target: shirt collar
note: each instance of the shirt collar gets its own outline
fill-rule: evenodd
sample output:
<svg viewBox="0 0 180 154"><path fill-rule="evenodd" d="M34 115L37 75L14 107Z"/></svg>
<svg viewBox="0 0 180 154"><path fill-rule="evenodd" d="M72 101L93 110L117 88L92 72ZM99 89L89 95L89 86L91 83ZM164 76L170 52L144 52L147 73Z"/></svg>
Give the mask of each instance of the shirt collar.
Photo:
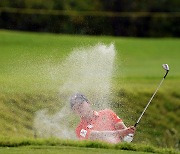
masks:
<svg viewBox="0 0 180 154"><path fill-rule="evenodd" d="M97 117L99 116L99 113L97 111L93 111L94 116Z"/></svg>

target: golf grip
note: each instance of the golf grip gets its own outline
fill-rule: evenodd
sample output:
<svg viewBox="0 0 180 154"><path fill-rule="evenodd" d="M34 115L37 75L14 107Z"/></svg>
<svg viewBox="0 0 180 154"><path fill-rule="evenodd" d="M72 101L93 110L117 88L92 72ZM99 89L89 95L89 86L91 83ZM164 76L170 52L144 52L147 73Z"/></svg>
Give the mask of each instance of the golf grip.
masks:
<svg viewBox="0 0 180 154"><path fill-rule="evenodd" d="M136 127L141 119L147 108L151 102L158 90L161 85L166 77L169 71L168 69L166 72L166 73L160 83L156 90L149 101L145 108L138 119L134 126L135 127Z"/></svg>
<svg viewBox="0 0 180 154"><path fill-rule="evenodd" d="M136 127L138 123L135 123L134 127Z"/></svg>

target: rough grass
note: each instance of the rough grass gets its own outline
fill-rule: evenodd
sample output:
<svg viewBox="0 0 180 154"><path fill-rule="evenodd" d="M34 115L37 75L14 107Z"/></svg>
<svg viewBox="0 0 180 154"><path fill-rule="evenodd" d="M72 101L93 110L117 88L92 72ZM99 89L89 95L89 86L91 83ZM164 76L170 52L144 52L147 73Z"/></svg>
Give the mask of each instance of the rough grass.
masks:
<svg viewBox="0 0 180 154"><path fill-rule="evenodd" d="M179 100L175 97L173 92L169 94L166 92L159 92L150 107L149 107L140 124L138 127L137 133L133 142L136 143L149 143L155 146L168 147L179 149L179 132L180 130L179 125L180 121L179 117L180 115L178 111L179 107ZM48 108L53 113L61 109L61 105L58 98L56 93L47 94L43 93L44 94L12 94L14 95L6 94L1 95L0 99L1 101L1 107L0 120L1 124L0 127L1 131L1 135L7 136L30 137L35 136L35 132L33 128L33 122L35 113L40 109ZM151 92L141 91L132 92L125 89L121 89L116 91L113 99L112 107L116 112L124 120L127 125L131 125L134 124L150 97L152 95Z"/></svg>
<svg viewBox="0 0 180 154"><path fill-rule="evenodd" d="M83 153L90 154L100 154L98 153L105 154L109 153L118 154L132 154L136 153L141 154L145 154L145 152L141 152L137 151L138 152L132 151L111 149L93 148L74 147L70 146L53 146L42 145L38 146L30 146L12 147L4 147L0 148L0 153L7 154L20 154L18 153L24 154L28 153L29 154L35 154L33 153L40 154L50 154L48 153L55 154L59 153L64 154L85 154Z"/></svg>
<svg viewBox="0 0 180 154"><path fill-rule="evenodd" d="M178 153L178 151L172 149L164 148L158 148L148 145L138 144L134 144L124 143L113 145L115 144L109 144L102 142L83 141L79 141L67 140L61 140L53 138L47 139L34 139L26 138L22 139L16 138L7 138L4 137L0 138L0 147L14 147L27 146L31 145L32 146L38 146L42 145L51 146L61 146L80 147L91 148L110 149L122 150L135 151L143 152L160 153Z"/></svg>

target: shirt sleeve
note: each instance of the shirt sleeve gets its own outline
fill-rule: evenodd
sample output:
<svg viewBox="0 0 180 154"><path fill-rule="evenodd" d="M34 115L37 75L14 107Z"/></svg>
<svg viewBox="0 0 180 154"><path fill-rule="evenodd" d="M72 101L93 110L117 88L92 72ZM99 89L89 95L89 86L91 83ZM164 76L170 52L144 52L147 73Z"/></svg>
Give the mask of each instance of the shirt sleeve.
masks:
<svg viewBox="0 0 180 154"><path fill-rule="evenodd" d="M114 123L115 124L119 122L122 122L122 119L117 116L112 110L110 110L110 114Z"/></svg>
<svg viewBox="0 0 180 154"><path fill-rule="evenodd" d="M91 130L87 128L83 128L82 126L78 126L76 129L76 137L77 135L78 139L83 140L87 140L89 137Z"/></svg>

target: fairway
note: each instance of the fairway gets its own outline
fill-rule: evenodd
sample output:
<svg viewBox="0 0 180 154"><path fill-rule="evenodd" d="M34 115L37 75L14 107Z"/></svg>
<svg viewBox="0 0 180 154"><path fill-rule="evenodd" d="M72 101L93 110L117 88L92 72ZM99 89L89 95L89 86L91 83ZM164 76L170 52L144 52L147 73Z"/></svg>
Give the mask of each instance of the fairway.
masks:
<svg viewBox="0 0 180 154"><path fill-rule="evenodd" d="M135 90L138 84L138 89L148 87L148 89L152 88L155 89L153 83L157 83L162 75L163 71L160 67L164 63L168 63L171 70L168 79L167 84L165 84L163 89L170 90L168 89L175 86L179 92L180 88L176 84L179 83L180 73L178 67L180 64L179 58L180 40L168 38L160 39L121 38L100 36L78 36L43 34L15 32L1 31L0 34L0 64L1 68L0 73L0 85L1 83L0 91L5 92L12 92L17 93L28 92L32 93L38 91L48 92L51 91L55 92L58 91L60 85L62 84L63 80L58 69L62 62L74 49L91 46L100 43L109 44L114 43L116 50L115 73L113 77L116 84L120 84L120 88L124 87Z"/></svg>
<svg viewBox="0 0 180 154"><path fill-rule="evenodd" d="M170 65L170 71L166 79L151 104L138 127L133 143L142 144L148 144L164 148L166 147L170 148L179 149L180 129L180 111L180 72L179 68L180 64L180 56L179 52L180 48L180 39L176 38L130 38L103 36L92 36L70 35L39 33L20 32L0 30L0 107L1 111L0 116L0 123L1 137L5 136L10 137L17 137L22 138L27 137L32 138L37 136L33 125L36 113L40 110L47 109L50 115L57 113L61 109L64 104L60 98L59 92L63 85L67 77L62 73L61 68L66 60L74 51L82 49L87 49L95 46L99 44L109 45L113 44L116 52L115 55L113 74L111 80L111 96L112 94L111 108L124 120L127 125L133 125L137 119L165 73L162 67L163 62ZM110 149L98 149L57 146L26 146L28 147L1 148L0 153L48 153L48 151L55 153L87 153L135 153L135 152ZM78 120L72 118L74 124L68 127L74 130ZM92 79L95 75L87 71L83 75L87 73ZM85 63L91 63L88 60L85 62L81 60ZM96 84L92 84L92 87L96 87ZM64 95L63 98L69 97ZM72 61L72 66L75 64Z"/></svg>
<svg viewBox="0 0 180 154"><path fill-rule="evenodd" d="M27 146L23 147L14 147L6 148L8 147L0 148L0 153L7 154L35 154L50 154L48 153L55 154L59 153L64 154L85 154L83 153L90 154L100 154L98 153L105 154L111 153L116 154L145 154L145 152L139 152L119 150L105 149L87 148L70 147L64 146L66 147L60 146Z"/></svg>

